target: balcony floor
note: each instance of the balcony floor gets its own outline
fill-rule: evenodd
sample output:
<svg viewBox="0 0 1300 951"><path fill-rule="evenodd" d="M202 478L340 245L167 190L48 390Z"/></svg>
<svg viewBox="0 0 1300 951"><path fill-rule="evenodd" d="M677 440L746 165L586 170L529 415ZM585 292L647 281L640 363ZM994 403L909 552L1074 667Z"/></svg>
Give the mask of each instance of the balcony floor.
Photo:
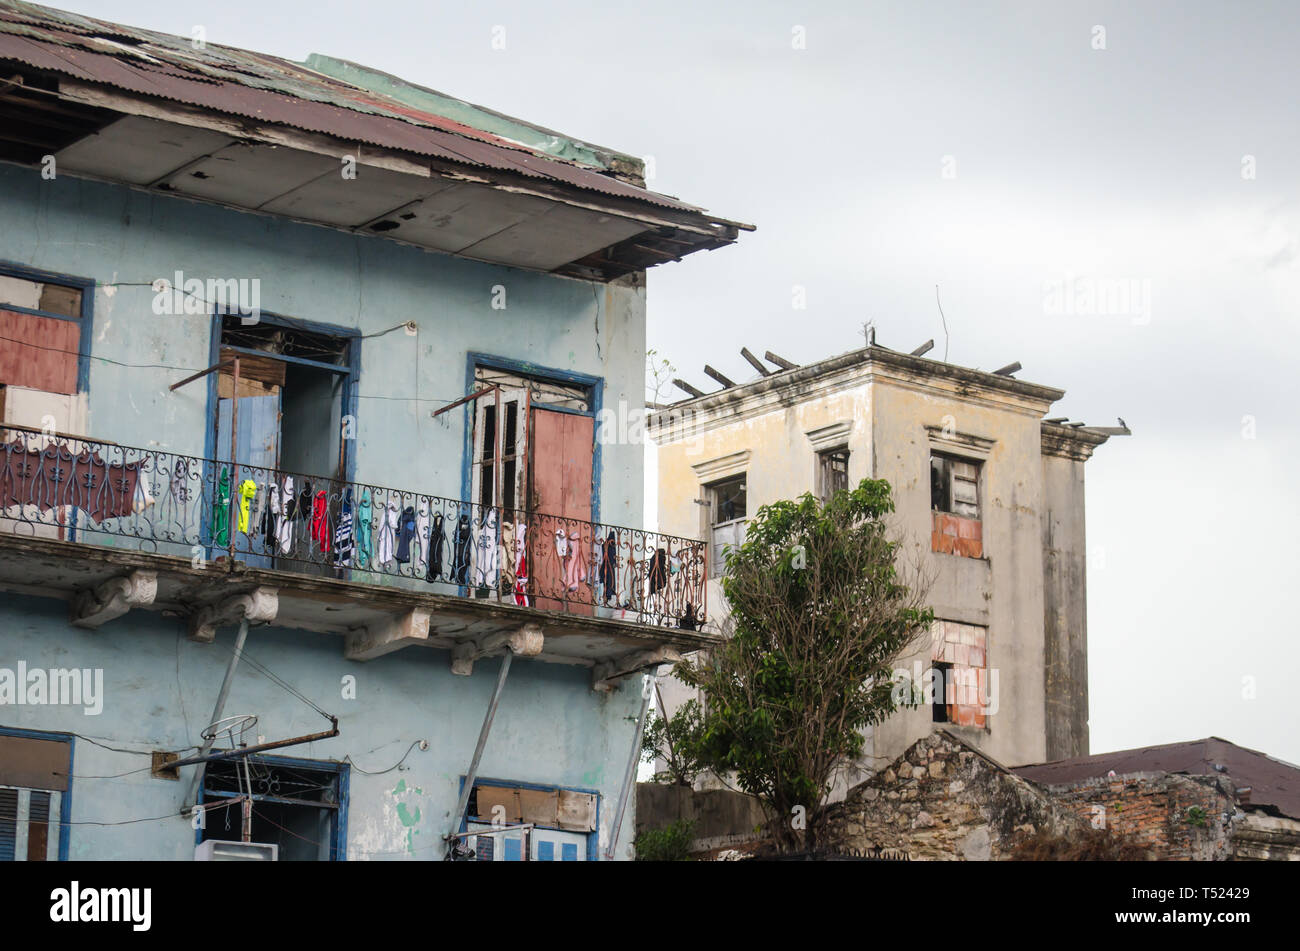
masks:
<svg viewBox="0 0 1300 951"><path fill-rule="evenodd" d="M46 538L0 533L0 591L72 601L79 593L137 570L156 572L157 590L152 603L135 608L191 617L204 608L263 587L278 590L278 609L272 626L342 636L361 629L378 630L395 624L413 611L429 612L428 636L400 643L448 650L500 634L509 634L528 624L538 626L544 635L544 646L537 660L596 668L606 664L620 670L647 652L666 651L684 654L716 645L718 635L608 618L513 605L492 600L422 592L399 587L300 574L213 562L200 569L181 557ZM125 623L125 617L107 625Z"/></svg>

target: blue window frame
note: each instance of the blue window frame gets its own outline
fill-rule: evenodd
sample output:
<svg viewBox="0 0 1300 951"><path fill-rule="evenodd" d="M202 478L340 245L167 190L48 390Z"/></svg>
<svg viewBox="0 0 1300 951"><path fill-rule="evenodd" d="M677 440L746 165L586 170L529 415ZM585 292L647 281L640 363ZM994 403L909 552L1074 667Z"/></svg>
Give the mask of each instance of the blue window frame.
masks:
<svg viewBox="0 0 1300 951"><path fill-rule="evenodd" d="M486 787L509 789L524 789L550 792L558 790L586 794L594 797L595 803L594 830L583 834L586 844L586 861L599 861L599 838L601 797L599 791L589 788L551 784L541 784L484 777L476 777L475 788ZM521 861L521 839L503 836L501 846L503 861ZM539 840L536 844L537 861L555 861L554 842ZM560 861L578 861L577 842L560 842ZM572 834L573 830L567 830L557 826L536 823L536 829ZM469 831L470 818L468 814L461 822L459 832L464 833ZM465 778L463 774L458 781L458 792L464 789Z"/></svg>
<svg viewBox="0 0 1300 951"><path fill-rule="evenodd" d="M57 857L59 861L67 861L69 853L73 787L73 770L75 738L72 734L49 732L0 726L0 737L13 737L67 745L65 789L52 790L24 784L11 784L23 790L31 790L32 794L56 792L60 795L58 828ZM6 849L4 829L0 829L0 853L8 853L8 859L14 859L12 842ZM17 816L13 822L15 842L17 837ZM48 805L51 797L38 797L38 802L43 801ZM0 772L5 764L0 761ZM1 777L0 785L5 785Z"/></svg>
<svg viewBox="0 0 1300 951"><path fill-rule="evenodd" d="M76 389L78 393L89 391L89 367L93 320L93 308L95 281L91 279L37 269L13 262L0 261L0 277L10 277L42 284L52 284L80 290L80 306L78 314L72 315L18 305L0 301L0 305L3 309L35 316L68 321L78 325L78 356Z"/></svg>
<svg viewBox="0 0 1300 951"><path fill-rule="evenodd" d="M300 851L303 842L327 851L327 861L345 861L347 853L347 829L349 805L350 765L342 762L273 756L250 756L248 760L253 780L254 841L275 841L281 844L282 856L288 848ZM205 811L204 828L196 832L195 845L207 839L239 840L242 808L233 806L226 809L216 807ZM233 798L239 794L230 788L231 783L208 770L221 765L223 774L232 771L237 760L233 758L204 765L204 779L199 792L199 803ZM307 826L312 824L312 817L313 813L319 834L304 828L294 829L295 822L286 817L303 818ZM310 794L317 794L318 802L305 800ZM258 839L259 826L267 837ZM230 821L230 832L225 829L227 816ZM305 793L295 794L295 789L303 789Z"/></svg>

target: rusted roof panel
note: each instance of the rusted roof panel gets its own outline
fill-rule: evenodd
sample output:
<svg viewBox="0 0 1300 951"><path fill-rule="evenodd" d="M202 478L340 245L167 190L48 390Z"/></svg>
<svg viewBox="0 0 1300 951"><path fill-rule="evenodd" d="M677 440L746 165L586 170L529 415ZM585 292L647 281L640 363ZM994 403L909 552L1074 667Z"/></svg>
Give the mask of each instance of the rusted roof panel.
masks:
<svg viewBox="0 0 1300 951"><path fill-rule="evenodd" d="M289 60L212 44L196 50L187 39L87 18L15 0L0 0L0 58L90 83L206 109L230 115L476 167L498 170L676 210L704 214L703 209L611 177L596 169L544 155L489 133L321 74Z"/></svg>
<svg viewBox="0 0 1300 951"><path fill-rule="evenodd" d="M1231 778L1237 787L1250 787L1249 805L1300 819L1300 768L1216 737L1206 739L1126 750L1017 767L1012 771L1026 779L1045 784L1069 784L1106 777L1112 770L1118 775L1143 772L1162 772L1201 776L1225 775Z"/></svg>

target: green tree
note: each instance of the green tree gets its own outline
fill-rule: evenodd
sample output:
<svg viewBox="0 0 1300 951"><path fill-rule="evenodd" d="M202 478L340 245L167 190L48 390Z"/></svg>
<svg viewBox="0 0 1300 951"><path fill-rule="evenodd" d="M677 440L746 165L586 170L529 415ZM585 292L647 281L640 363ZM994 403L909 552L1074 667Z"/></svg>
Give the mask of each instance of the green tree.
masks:
<svg viewBox="0 0 1300 951"><path fill-rule="evenodd" d="M933 624L919 570L900 575L900 542L890 535L885 518L894 510L888 482L864 479L855 489L841 491L825 504L811 495L762 507L747 528L747 541L729 551L721 584L731 610L726 641L707 657L678 664L676 675L686 683L703 689L709 701L699 723L698 756L718 774L733 773L740 788L760 799L772 818L771 829L780 849L815 849L834 770L862 753L864 727L881 722L901 704L916 705L910 693L893 690L893 661Z"/></svg>
<svg viewBox="0 0 1300 951"><path fill-rule="evenodd" d="M701 725L701 710L697 700L689 699L680 705L669 719L658 713L650 722L643 733L642 748L643 759L651 761L662 758L667 769L655 772L653 782L690 787L705 767L700 761L698 748Z"/></svg>

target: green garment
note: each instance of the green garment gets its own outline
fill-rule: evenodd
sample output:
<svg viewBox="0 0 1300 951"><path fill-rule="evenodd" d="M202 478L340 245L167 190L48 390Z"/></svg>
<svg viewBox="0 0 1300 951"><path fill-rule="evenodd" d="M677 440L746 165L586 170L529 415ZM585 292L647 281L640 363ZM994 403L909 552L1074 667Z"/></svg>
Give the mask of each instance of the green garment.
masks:
<svg viewBox="0 0 1300 951"><path fill-rule="evenodd" d="M221 470L217 488L217 495L213 511L212 528L213 544L217 547L226 548L229 544L229 526L231 498L229 472L224 466Z"/></svg>

